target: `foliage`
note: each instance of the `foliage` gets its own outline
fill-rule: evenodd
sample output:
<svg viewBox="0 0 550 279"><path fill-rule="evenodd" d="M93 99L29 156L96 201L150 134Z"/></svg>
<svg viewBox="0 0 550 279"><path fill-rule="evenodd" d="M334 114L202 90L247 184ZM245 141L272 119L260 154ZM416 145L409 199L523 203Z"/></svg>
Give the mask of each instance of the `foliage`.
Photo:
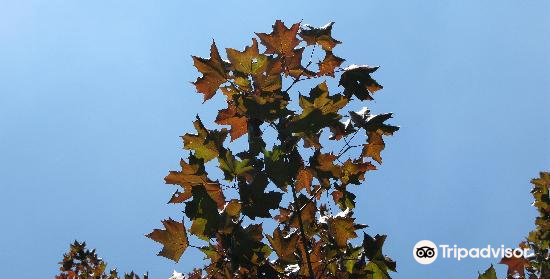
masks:
<svg viewBox="0 0 550 279"><path fill-rule="evenodd" d="M533 257L527 258L526 269L530 279L539 279L550 278L550 199L549 195L550 187L550 172L541 172L539 178L532 179L533 188L531 192L534 198L533 206L536 207L539 214L535 221L535 229L528 236L521 246L529 248L533 253Z"/></svg>
<svg viewBox="0 0 550 279"><path fill-rule="evenodd" d="M182 136L184 149L189 151L188 158L180 161L181 170L168 172L165 183L179 186L168 203L183 206L185 214L181 222L170 219L163 221L165 229L157 229L147 236L163 245L160 255L177 262L189 246L199 248L209 262L204 268L193 271L188 277L223 278L390 278L389 272L396 270L396 263L383 254L384 235L371 236L361 231L368 226L356 222L354 217L355 197L351 186L363 184L367 172L375 170L382 161L380 153L385 147L383 137L391 135L400 128L385 123L392 117L392 113L375 115L367 108L345 115L344 109L373 99L374 94L383 87L371 77L378 67L352 65L346 68L341 67L345 60L332 52L341 42L332 37L333 22L319 28L295 23L288 27L277 19L271 33L259 33L244 50L226 49L227 60L223 59L215 42L211 43L209 59L193 56L194 65L202 75L193 83L206 102L221 92L228 106L218 111L215 123L226 127L219 129L208 128L198 115L193 123L196 131ZM269 218L277 225L273 232L265 233L262 224ZM338 79L342 93L331 93L331 81ZM246 149L237 151L236 141L245 135ZM305 83L314 84L307 95L297 89ZM222 182L207 174L218 167ZM187 232L195 236L192 240L205 241L199 245L190 245ZM265 129L272 129L277 139L264 135ZM358 134L367 137L353 142ZM363 241L352 241L362 235ZM314 65L315 57L320 60Z"/></svg>
<svg viewBox="0 0 550 279"><path fill-rule="evenodd" d="M539 178L532 179L533 188L531 192L534 198L533 206L537 209L539 215L535 220L535 230L530 232L526 240L520 243L520 248L529 250L530 255L527 257L510 257L501 259L500 264L504 264L508 266L507 279L515 278L542 279L550 278L550 200L549 196L550 186L550 172L541 172ZM480 275L478 279L497 279L493 266L491 266L485 273ZM527 276L524 274L527 270Z"/></svg>
<svg viewBox="0 0 550 279"><path fill-rule="evenodd" d="M90 250L86 249L86 242L81 243L76 241L70 245L70 249L68 253L64 254L62 262L60 262L60 274L56 276L56 279L136 279L141 279L138 275L133 272L126 274L122 277L119 277L118 273L115 268L106 273L107 263L97 256L95 250ZM148 279L148 274L143 275L143 279Z"/></svg>

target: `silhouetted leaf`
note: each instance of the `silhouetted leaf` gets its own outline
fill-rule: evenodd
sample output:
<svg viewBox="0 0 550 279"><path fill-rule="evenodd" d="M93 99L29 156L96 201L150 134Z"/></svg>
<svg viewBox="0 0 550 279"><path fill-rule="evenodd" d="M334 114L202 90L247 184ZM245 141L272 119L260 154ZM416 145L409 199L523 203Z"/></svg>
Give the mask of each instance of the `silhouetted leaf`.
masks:
<svg viewBox="0 0 550 279"><path fill-rule="evenodd" d="M334 22L331 22L319 28L313 27L307 24L302 27L299 34L305 42L309 45L317 44L322 46L323 49L327 51L331 51L336 45L341 43L340 41L333 39L331 33Z"/></svg>
<svg viewBox="0 0 550 279"><path fill-rule="evenodd" d="M282 198L282 193L271 191L266 193L265 190L269 183L266 176L262 174L257 174L254 178L251 184L246 184L240 185L239 189L240 199L243 203L243 214L252 219L259 217L267 218L271 217L269 210L278 208Z"/></svg>
<svg viewBox="0 0 550 279"><path fill-rule="evenodd" d="M379 90L384 88L374 80L370 75L376 71L379 67L373 67L365 65L361 66L353 65L344 69L344 72L341 76L339 83L339 85L344 87L344 95L348 97L354 95L360 100L373 100L372 94Z"/></svg>

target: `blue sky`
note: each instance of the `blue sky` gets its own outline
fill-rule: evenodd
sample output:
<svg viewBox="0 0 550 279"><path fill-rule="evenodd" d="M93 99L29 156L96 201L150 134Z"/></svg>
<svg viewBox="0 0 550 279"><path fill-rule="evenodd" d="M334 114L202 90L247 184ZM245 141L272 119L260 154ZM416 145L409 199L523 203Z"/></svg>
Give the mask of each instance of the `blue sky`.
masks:
<svg viewBox="0 0 550 279"><path fill-rule="evenodd" d="M200 262L200 253L189 249L178 265L155 255L161 247L143 236L168 216L177 217L182 209L164 204L174 189L162 183L167 171L176 168L183 153L179 136L192 129L191 121L197 113L210 121L221 106L221 98L200 106L201 99L189 82L197 76L189 55L208 55L209 44L214 37L219 47L243 48L254 32L268 32L275 19L321 25L335 20L334 37L344 42L335 52L352 63L382 65L376 77L385 87L373 105L377 112L394 112L401 130L387 142L382 169L368 176L368 185L358 188L357 220L369 224L368 233L388 234L385 252L398 262L397 278L472 278L497 260L481 259L454 260L440 259L426 267L415 262L410 251L417 242L426 238L438 244L455 244L466 248L517 244L533 228L534 209L530 207L529 180L550 165L550 31L550 2L546 1L315 1L224 1L217 5L203 1L0 1L0 221L0 259L4 278L53 278L64 250L73 239L86 240L102 257L122 271L150 272L153 278L167 278L173 269L187 271ZM498 265L496 270L502 275L506 268Z"/></svg>

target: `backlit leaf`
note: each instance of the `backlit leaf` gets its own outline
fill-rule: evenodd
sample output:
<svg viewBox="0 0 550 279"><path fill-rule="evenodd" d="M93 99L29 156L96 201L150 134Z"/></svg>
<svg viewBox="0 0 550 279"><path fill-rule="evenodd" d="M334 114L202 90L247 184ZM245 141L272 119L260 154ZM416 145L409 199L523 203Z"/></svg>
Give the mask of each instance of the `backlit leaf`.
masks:
<svg viewBox="0 0 550 279"><path fill-rule="evenodd" d="M160 243L164 246L158 255L165 257L174 261L178 262L180 258L183 253L187 248L189 244L186 231L183 223L178 222L171 219L162 221L162 222L166 230L156 229L146 236L155 241Z"/></svg>
<svg viewBox="0 0 550 279"><path fill-rule="evenodd" d="M220 86L221 85L226 82L227 78L228 70L227 71L228 65L221 58L217 48L215 42L212 42L209 59L193 56L194 66L204 75L198 78L194 83L198 92L204 94L204 101L205 101L213 97Z"/></svg>
<svg viewBox="0 0 550 279"><path fill-rule="evenodd" d="M213 159L218 156L223 147L222 147L227 135L227 129L222 129L221 131L215 130L207 130L204 126L200 118L197 116L194 124L197 134L186 134L182 137L184 141L184 149L191 150L195 151L195 157L203 159L207 162Z"/></svg>
<svg viewBox="0 0 550 279"><path fill-rule="evenodd" d="M260 38L261 42L266 48L266 54L278 54L284 56L289 56L300 41L297 38L297 34L300 27L300 23L293 24L290 28L287 28L281 20L277 20L273 26L273 30L270 34L262 33L255 33Z"/></svg>

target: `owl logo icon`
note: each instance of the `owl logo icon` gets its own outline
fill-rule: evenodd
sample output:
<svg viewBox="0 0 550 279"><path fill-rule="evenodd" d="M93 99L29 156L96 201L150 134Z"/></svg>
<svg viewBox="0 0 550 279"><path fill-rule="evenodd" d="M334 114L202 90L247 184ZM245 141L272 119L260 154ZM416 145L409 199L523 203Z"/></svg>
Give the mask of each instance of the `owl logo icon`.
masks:
<svg viewBox="0 0 550 279"><path fill-rule="evenodd" d="M416 261L421 264L425 264L424 265L433 263L437 258L438 254L437 246L432 242L428 240L422 240L415 245L413 249L413 255Z"/></svg>
<svg viewBox="0 0 550 279"><path fill-rule="evenodd" d="M434 250L436 249L428 246L424 246L416 249L416 256L420 258L432 258L435 254Z"/></svg>

